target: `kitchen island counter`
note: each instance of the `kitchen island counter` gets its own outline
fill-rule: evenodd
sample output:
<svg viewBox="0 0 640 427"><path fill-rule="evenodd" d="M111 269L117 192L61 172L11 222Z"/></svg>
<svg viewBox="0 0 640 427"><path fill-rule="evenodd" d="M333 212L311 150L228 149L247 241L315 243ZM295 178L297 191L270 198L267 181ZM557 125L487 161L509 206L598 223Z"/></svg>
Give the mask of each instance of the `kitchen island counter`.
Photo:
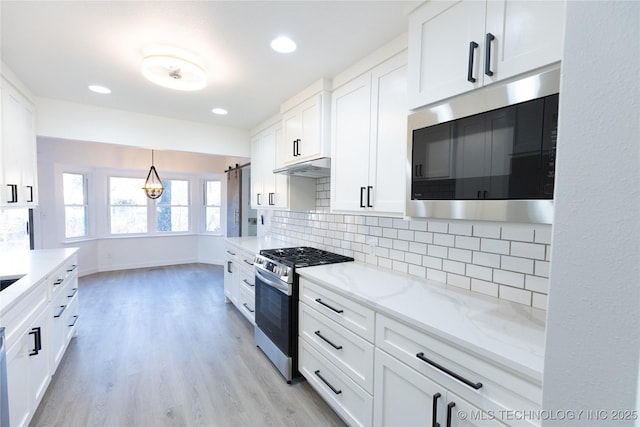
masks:
<svg viewBox="0 0 640 427"><path fill-rule="evenodd" d="M79 248L61 248L56 249L6 251L0 252L0 278L12 278L22 276L19 280L0 292L0 317L4 315L9 308L16 304L29 294L32 289L49 275L63 265L64 261L77 252Z"/></svg>

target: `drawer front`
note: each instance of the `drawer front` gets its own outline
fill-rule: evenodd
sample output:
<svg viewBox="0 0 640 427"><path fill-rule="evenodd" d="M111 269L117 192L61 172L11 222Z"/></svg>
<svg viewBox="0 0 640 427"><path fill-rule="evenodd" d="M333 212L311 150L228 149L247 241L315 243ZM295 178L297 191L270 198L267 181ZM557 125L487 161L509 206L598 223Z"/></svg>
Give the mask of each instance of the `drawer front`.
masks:
<svg viewBox="0 0 640 427"><path fill-rule="evenodd" d="M345 374L368 392L373 394L373 345L305 304L300 304L300 335L310 343L324 356L340 368Z"/></svg>
<svg viewBox="0 0 640 427"><path fill-rule="evenodd" d="M51 289L51 300L53 301L60 294L62 289L66 288L70 282L77 280L77 272L78 266L76 254L65 261L62 267L56 270L49 278Z"/></svg>
<svg viewBox="0 0 640 427"><path fill-rule="evenodd" d="M252 288L248 288L247 286L241 284L240 291L240 309L243 314L255 325L255 293Z"/></svg>
<svg viewBox="0 0 640 427"><path fill-rule="evenodd" d="M300 352L299 370L307 380L334 410L351 426L370 426L372 422L373 397L347 377L334 365L317 351L307 342L300 340L299 348Z"/></svg>
<svg viewBox="0 0 640 427"><path fill-rule="evenodd" d="M486 410L521 409L540 410L542 401L542 385L532 380L445 342L434 336L377 313L376 326L376 347L383 350L472 403ZM456 379L454 374L474 384L480 383L481 387L476 390L461 379ZM436 367L423 359L427 359L441 367Z"/></svg>
<svg viewBox="0 0 640 427"><path fill-rule="evenodd" d="M300 280L300 300L354 333L368 341L373 343L374 337L374 311L362 305L301 277Z"/></svg>

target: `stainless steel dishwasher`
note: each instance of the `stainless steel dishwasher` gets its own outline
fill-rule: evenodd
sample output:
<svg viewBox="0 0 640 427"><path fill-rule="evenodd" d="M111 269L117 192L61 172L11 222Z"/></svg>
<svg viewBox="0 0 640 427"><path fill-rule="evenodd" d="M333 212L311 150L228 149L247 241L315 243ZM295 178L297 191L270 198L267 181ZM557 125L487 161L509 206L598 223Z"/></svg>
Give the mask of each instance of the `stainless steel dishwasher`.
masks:
<svg viewBox="0 0 640 427"><path fill-rule="evenodd" d="M6 358L6 352L5 329L4 327L0 327L0 427L9 427L9 416L8 393L7 381Z"/></svg>

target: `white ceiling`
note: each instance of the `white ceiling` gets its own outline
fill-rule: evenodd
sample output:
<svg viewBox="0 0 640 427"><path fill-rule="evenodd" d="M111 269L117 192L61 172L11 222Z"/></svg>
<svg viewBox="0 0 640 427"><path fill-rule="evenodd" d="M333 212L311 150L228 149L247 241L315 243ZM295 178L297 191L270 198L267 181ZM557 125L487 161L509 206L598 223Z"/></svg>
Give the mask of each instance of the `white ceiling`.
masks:
<svg viewBox="0 0 640 427"><path fill-rule="evenodd" d="M2 60L36 96L245 129L249 129L277 113L281 103L321 77L331 77L407 30L409 12L421 2L413 1L63 1L13 1L1 0L0 4ZM191 50L205 61L208 87L197 92L180 92L156 86L142 77L140 70L143 49L150 44L170 45ZM286 55L272 51L269 44L272 39L283 34L292 37L298 44L297 52ZM91 84L100 84L113 90L110 95L95 94L86 88ZM229 111L228 116L216 116L211 113L213 107L223 107Z"/></svg>

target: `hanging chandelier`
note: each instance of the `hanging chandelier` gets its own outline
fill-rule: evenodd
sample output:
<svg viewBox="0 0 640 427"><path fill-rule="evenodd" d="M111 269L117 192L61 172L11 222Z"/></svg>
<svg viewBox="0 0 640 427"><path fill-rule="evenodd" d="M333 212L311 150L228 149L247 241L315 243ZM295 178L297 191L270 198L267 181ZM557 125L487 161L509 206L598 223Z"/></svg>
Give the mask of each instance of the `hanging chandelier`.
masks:
<svg viewBox="0 0 640 427"><path fill-rule="evenodd" d="M160 197L163 193L164 189L162 182L155 168L154 163L154 152L152 149L152 164L143 188L148 198L152 199L156 199Z"/></svg>

